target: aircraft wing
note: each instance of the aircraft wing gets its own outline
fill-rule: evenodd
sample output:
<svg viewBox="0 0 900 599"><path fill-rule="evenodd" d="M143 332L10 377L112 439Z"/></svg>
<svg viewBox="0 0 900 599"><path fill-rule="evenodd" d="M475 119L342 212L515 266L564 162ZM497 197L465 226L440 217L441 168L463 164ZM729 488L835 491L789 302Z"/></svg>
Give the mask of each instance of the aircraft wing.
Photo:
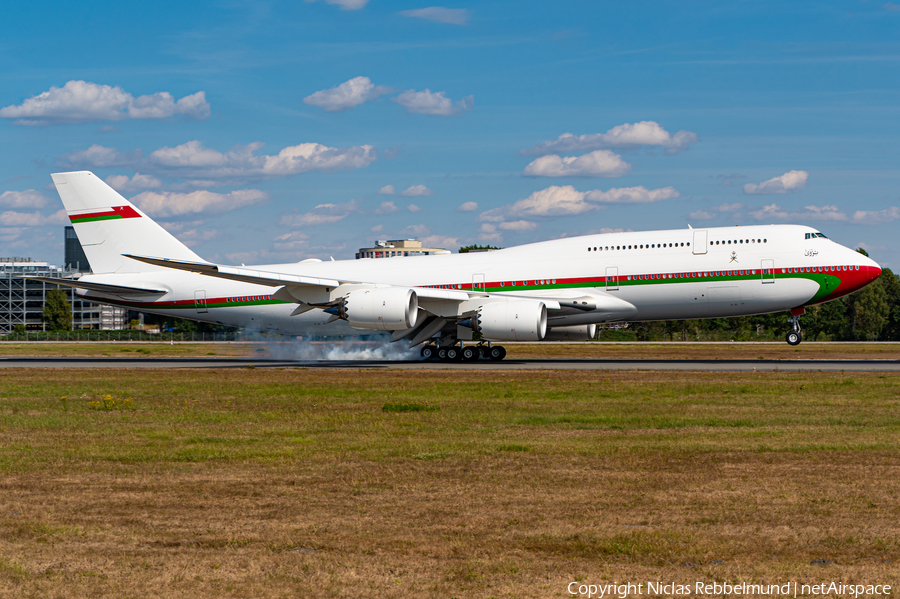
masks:
<svg viewBox="0 0 900 599"><path fill-rule="evenodd" d="M67 279L33 276L29 276L24 278L26 278L51 284L117 295L145 295L164 294L169 292L169 290L160 288L143 288L123 286L81 281L78 279Z"/></svg>
<svg viewBox="0 0 900 599"><path fill-rule="evenodd" d="M221 278L255 284L274 286L295 285L325 287L336 287L348 281L308 277L283 273L278 273L206 263L183 261L161 258L123 254L129 258L154 265L197 273L217 278Z"/></svg>
<svg viewBox="0 0 900 599"><path fill-rule="evenodd" d="M286 287L295 291L294 296L302 288L324 288L327 292L342 285L360 285L365 286L380 285L375 282L330 279L249 269L245 267L236 267L205 263L182 261L163 258L122 254L132 259L154 265L197 273L212 277L275 287ZM470 299L470 294L464 291L415 287L417 297L439 300L464 301Z"/></svg>

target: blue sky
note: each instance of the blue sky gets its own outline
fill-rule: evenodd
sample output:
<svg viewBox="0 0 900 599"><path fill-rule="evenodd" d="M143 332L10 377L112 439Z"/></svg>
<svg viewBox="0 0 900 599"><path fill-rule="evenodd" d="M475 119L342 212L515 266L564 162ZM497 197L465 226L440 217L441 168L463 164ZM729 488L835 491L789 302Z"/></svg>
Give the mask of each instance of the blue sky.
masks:
<svg viewBox="0 0 900 599"><path fill-rule="evenodd" d="M866 247L881 264L900 265L900 169L900 72L900 4L877 2L477 2L440 5L380 0L317 1L313 2L159 2L137 9L126 3L19 3L7 8L0 29L0 253L62 262L64 215L48 174L61 170L92 169L207 259L227 263L272 263L315 257L347 258L376 239L415 237L450 250L472 242L505 246L594 232L786 222L814 225L841 244Z"/></svg>

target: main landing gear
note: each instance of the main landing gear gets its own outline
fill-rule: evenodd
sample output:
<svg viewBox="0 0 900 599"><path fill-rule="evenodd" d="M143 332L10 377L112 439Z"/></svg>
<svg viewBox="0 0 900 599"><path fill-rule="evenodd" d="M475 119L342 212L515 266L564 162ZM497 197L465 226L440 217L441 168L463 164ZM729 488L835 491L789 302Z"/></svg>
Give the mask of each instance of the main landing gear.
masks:
<svg viewBox="0 0 900 599"><path fill-rule="evenodd" d="M800 325L800 317L803 312L795 313L792 310L792 315L788 320L791 325L791 330L787 333L786 338L787 343L792 346L795 346L800 344L802 340L802 333Z"/></svg>
<svg viewBox="0 0 900 599"><path fill-rule="evenodd" d="M457 345L439 346L433 343L429 343L422 348L420 354L424 360L457 361L472 362L482 359L497 361L503 360L506 356L506 351L504 347L489 344L466 345L461 342Z"/></svg>

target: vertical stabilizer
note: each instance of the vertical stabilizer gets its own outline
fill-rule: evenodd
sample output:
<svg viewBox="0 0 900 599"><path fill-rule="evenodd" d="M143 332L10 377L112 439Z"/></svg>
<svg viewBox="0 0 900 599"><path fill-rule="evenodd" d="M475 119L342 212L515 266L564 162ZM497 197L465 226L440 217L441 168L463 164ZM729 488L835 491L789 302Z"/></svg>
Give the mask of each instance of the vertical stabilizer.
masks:
<svg viewBox="0 0 900 599"><path fill-rule="evenodd" d="M125 257L121 254L148 255L190 261L203 261L200 257L91 172L90 171L51 174L54 183L94 273L128 273L160 269Z"/></svg>

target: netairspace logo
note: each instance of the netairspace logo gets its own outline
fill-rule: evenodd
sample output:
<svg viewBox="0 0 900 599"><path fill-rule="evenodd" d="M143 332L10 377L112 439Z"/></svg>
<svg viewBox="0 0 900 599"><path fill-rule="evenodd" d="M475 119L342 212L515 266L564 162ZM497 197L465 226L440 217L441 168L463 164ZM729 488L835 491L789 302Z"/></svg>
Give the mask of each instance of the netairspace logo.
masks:
<svg viewBox="0 0 900 599"><path fill-rule="evenodd" d="M647 595L681 596L696 595L734 596L753 595L795 597L813 595L835 595L853 597L871 597L891 594L891 585L850 584L835 582L812 584L805 584L794 581L781 584L719 583L696 582L692 583L656 582L638 583L584 584L577 582L570 582L567 588L569 595L598 599L613 598L624 599L628 597Z"/></svg>

